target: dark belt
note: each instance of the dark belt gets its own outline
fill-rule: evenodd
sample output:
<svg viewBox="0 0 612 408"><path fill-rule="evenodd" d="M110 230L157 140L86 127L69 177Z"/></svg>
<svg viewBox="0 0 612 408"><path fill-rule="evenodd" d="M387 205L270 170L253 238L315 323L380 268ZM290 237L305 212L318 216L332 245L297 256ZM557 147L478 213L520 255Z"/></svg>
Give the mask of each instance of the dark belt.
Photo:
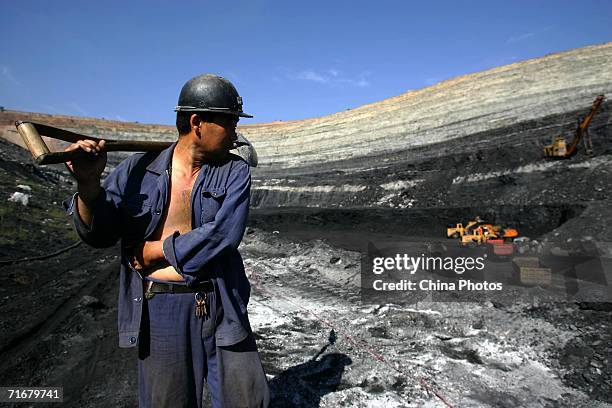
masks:
<svg viewBox="0 0 612 408"><path fill-rule="evenodd" d="M158 293L184 293L207 292L214 292L214 287L212 281L206 281L198 283L195 287L189 287L185 285L166 283L148 281L145 286L146 288L145 293L149 293L153 294Z"/></svg>

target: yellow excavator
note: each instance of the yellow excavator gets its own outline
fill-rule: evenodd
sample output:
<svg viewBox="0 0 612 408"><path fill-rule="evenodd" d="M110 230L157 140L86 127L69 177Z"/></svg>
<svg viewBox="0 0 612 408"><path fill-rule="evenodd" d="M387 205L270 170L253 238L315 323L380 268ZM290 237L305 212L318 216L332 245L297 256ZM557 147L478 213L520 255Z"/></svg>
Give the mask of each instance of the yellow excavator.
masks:
<svg viewBox="0 0 612 408"><path fill-rule="evenodd" d="M587 116L580 122L579 122L572 140L568 145L563 135L558 135L553 139L552 144L544 146L544 156L547 158L559 159L572 157L576 153L578 145L582 139L584 142L586 153L590 155L593 153L592 144L590 137L588 134L588 127L593 117L604 99L604 95L598 95L592 105L591 109Z"/></svg>
<svg viewBox="0 0 612 408"><path fill-rule="evenodd" d="M468 223L464 225L461 223L447 225L446 237L455 239L462 238L467 235L474 235L473 231L480 227L484 227L486 232L490 232L495 234L495 236L504 239L513 239L519 236L518 231L514 228L507 228L500 225L494 225L486 222L476 216L474 220L468 221ZM474 239L475 243L478 240Z"/></svg>

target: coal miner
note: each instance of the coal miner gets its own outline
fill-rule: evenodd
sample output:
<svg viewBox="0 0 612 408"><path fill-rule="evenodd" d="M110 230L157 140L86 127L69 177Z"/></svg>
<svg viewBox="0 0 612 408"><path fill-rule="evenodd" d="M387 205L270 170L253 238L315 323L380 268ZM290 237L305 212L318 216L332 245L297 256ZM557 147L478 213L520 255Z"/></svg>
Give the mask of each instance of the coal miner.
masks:
<svg viewBox="0 0 612 408"><path fill-rule="evenodd" d="M266 407L269 401L268 385L258 354L246 310L251 290L238 248L244 232L248 214L251 182L249 165L241 158L229 152L236 138L236 128L239 117L253 117L242 111L242 100L234 86L222 77L208 74L192 78L182 88L176 109L177 141L161 153L136 154L125 160L100 184L101 176L106 164L104 141L80 140L65 150L85 150L84 157L66 164L77 181L77 193L64 203L82 240L93 247L109 247L121 239L121 260L118 327L120 347L138 347L139 406L144 407L201 407L204 382L208 387L214 407Z"/></svg>

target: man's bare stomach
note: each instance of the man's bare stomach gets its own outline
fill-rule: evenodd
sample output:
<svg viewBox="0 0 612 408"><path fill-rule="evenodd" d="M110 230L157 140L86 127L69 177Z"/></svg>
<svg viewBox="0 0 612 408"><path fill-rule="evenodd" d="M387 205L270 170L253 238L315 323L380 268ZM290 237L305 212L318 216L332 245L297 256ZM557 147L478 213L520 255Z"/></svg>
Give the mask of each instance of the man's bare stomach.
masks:
<svg viewBox="0 0 612 408"><path fill-rule="evenodd" d="M166 265L168 266L157 267L159 268L152 267L152 272L145 271L146 276L157 280L168 281L184 281L184 279L176 270L172 265Z"/></svg>

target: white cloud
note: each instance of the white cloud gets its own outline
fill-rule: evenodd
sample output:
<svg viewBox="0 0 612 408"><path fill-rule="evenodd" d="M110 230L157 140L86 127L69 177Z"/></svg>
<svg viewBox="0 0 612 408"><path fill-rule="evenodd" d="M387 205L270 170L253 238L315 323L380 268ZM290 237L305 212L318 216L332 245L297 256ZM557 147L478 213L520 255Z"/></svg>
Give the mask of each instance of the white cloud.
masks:
<svg viewBox="0 0 612 408"><path fill-rule="evenodd" d="M312 70L305 70L297 72L288 72L287 77L292 80L299 80L315 82L332 86L338 86L340 85L358 87L366 87L370 85L370 82L365 78L369 75L368 71L361 74L356 78L345 77L341 71L337 69L332 68L327 70L319 72Z"/></svg>
<svg viewBox="0 0 612 408"><path fill-rule="evenodd" d="M302 71L298 73L297 73L294 79L311 81L323 83L327 83L329 82L329 78L327 78L313 71Z"/></svg>
<svg viewBox="0 0 612 408"><path fill-rule="evenodd" d="M526 40L527 39L536 35L536 33L532 32L528 32L530 33L526 33L511 37L507 40L507 43L514 43Z"/></svg>
<svg viewBox="0 0 612 408"><path fill-rule="evenodd" d="M510 37L507 41L508 44L511 44L527 40L537 35L539 35L546 32L550 30L554 27L552 26L546 26L538 30L536 30L532 32L523 33L515 36Z"/></svg>
<svg viewBox="0 0 612 408"><path fill-rule="evenodd" d="M353 86L360 87L366 87L370 85L370 84L371 83L364 78L362 77L356 80L352 79L341 78L336 81L339 83L341 83Z"/></svg>
<svg viewBox="0 0 612 408"><path fill-rule="evenodd" d="M15 85L21 86L21 82L17 80L12 73L10 68L8 66L2 65L0 68L0 73L2 77L3 78L7 81Z"/></svg>
<svg viewBox="0 0 612 408"><path fill-rule="evenodd" d="M341 73L337 70L335 69L331 69L329 70L328 71L328 72L331 76L336 77Z"/></svg>

